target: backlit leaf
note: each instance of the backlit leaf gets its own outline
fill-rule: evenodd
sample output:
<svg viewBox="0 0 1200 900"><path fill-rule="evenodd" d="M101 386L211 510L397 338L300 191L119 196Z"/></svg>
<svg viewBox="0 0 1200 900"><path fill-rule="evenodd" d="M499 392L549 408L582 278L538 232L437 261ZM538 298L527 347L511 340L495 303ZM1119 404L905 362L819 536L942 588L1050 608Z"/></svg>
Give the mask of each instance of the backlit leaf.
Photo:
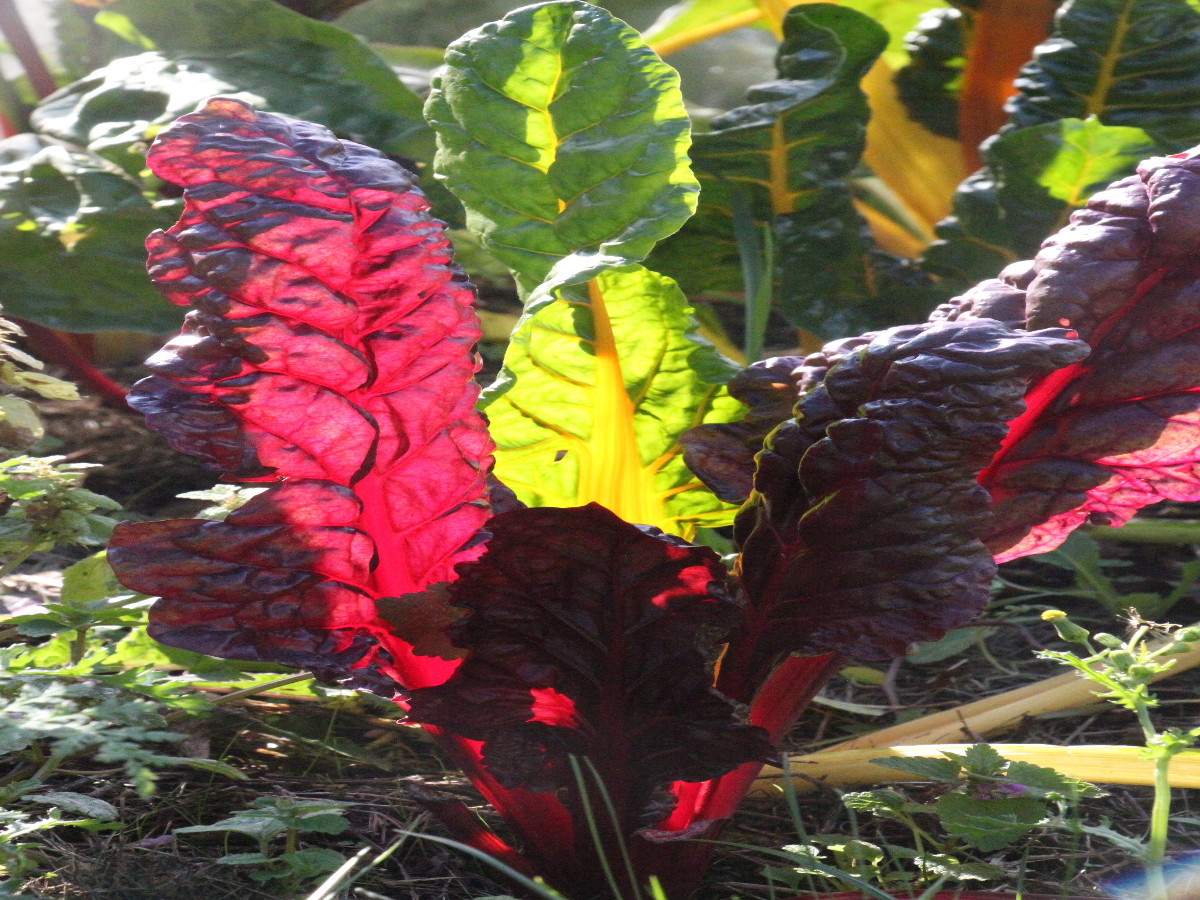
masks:
<svg viewBox="0 0 1200 900"><path fill-rule="evenodd" d="M738 722L732 702L712 690L712 657L725 630L736 622L741 608L725 591L725 569L712 551L627 524L595 504L583 508L518 510L495 517L488 524L493 535L481 560L459 568L459 579L448 588L454 603L470 609L471 615L450 630L453 640L473 653L445 684L412 692L410 717L484 743L484 763L500 783L542 791L574 787L568 755L587 757L603 779L624 833L657 822L668 812L663 791L672 781L702 781L773 753L763 731Z"/></svg>
<svg viewBox="0 0 1200 900"><path fill-rule="evenodd" d="M184 187L186 206L180 223L149 238L152 278L168 300L193 306L182 333L148 363L155 374L139 383L129 400L178 449L200 457L232 479L265 481L271 486L220 521L180 520L122 525L115 533L108 557L122 584L162 598L151 611L151 633L164 643L221 657L279 662L391 692L398 684L439 683L453 665L415 656L416 634L400 638L376 612L377 599L409 595L452 577L454 564L477 555L476 536L487 516L486 477L492 447L482 419L474 412L477 322L471 307L472 291L448 260L448 241L407 171L366 147L336 140L325 128L254 111L238 101L219 99L165 131L149 154L156 174Z"/></svg>
<svg viewBox="0 0 1200 900"><path fill-rule="evenodd" d="M741 404L729 396L723 385L735 369L698 335L686 300L673 281L637 265L600 274L577 299L557 301L525 319L514 334L500 379L486 391L483 403L496 441L496 473L529 506L572 506L595 501L633 522L655 525L670 533L690 536L697 525L716 526L730 522L733 509L715 498L686 468L677 436L701 422L724 422L740 414Z"/></svg>
<svg viewBox="0 0 1200 900"><path fill-rule="evenodd" d="M1200 141L1200 13L1185 0L1075 0L1060 7L1050 40L1040 46L1015 83L1019 91L1012 101L1012 126L1021 127L1064 118L1084 119L1094 115L1107 125L1124 125L1142 128L1174 151Z"/></svg>
<svg viewBox="0 0 1200 900"><path fill-rule="evenodd" d="M924 268L942 277L944 291L959 291L980 280L993 277L1007 264L1034 256L1044 239L1065 225L1072 210L1082 207L1089 197L1115 179L1132 173L1139 161L1156 153L1156 143L1140 128L1105 125L1095 118L1086 120L1064 119L1006 132L983 146L984 169L965 180L955 195L955 216L942 222L936 230L941 240L928 248Z"/></svg>
<svg viewBox="0 0 1200 900"><path fill-rule="evenodd" d="M678 75L647 48L637 32L599 8L576 0L525 7L463 36L446 50L446 67L427 102L426 113L438 136L437 172L468 210L468 225L483 235L485 246L512 269L526 294L541 284L540 302L553 302L553 287L583 283L603 269L641 261L657 241L674 232L694 211L697 187L688 167L689 122L678 91Z"/></svg>
<svg viewBox="0 0 1200 900"><path fill-rule="evenodd" d="M732 226L733 192L741 193L756 223L774 227L776 253L776 301L791 322L831 338L904 317L903 303L915 299L893 289L905 282L904 264L873 248L865 224L856 211L845 179L858 163L864 144L869 108L859 82L887 44L888 33L864 15L831 4L817 3L792 8L784 22L785 37L777 58L779 79L751 88L747 104L711 120L709 131L694 137L693 159L703 189L699 214L650 261L679 280L686 290L740 289L740 270Z"/></svg>
<svg viewBox="0 0 1200 900"><path fill-rule="evenodd" d="M1001 560L1051 550L1082 522L1121 524L1144 506L1162 499L1200 500L1198 441L1200 422L1200 328L1195 299L1200 286L1200 235L1196 226L1200 197L1200 159L1188 155L1147 160L1136 175L1117 181L1072 216L1070 225L1047 241L1028 272L1020 273L1009 289L1024 297L1030 327L1067 324L1092 346L1091 357L1032 386L1026 411L1013 425L1000 454L980 477L996 501L997 523L987 539Z"/></svg>
<svg viewBox="0 0 1200 900"><path fill-rule="evenodd" d="M697 524L720 524L731 515L683 466L677 434L703 421L725 421L740 409L721 386L732 371L709 345L695 337L691 310L673 282L633 264L690 216L697 186L688 166L689 125L675 75L628 26L586 3L566 2L527 7L467 35L447 50L447 67L426 107L439 139L438 170L467 208L468 223L513 271L527 299L526 312L506 353L504 368L483 401L499 448L497 475L529 506L569 506L596 501L626 519L689 535Z"/></svg>

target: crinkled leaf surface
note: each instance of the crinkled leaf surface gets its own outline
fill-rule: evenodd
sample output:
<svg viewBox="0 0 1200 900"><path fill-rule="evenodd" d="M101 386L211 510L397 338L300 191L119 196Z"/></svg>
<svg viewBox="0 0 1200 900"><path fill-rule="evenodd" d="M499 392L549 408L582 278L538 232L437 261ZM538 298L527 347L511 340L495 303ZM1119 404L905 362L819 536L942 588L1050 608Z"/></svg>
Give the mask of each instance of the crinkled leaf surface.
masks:
<svg viewBox="0 0 1200 900"><path fill-rule="evenodd" d="M512 269L528 298L526 313L506 353L504 369L483 400L498 445L497 474L529 506L570 506L597 501L625 519L688 535L697 523L720 524L732 514L685 469L676 440L678 433L703 421L725 421L741 410L722 387L733 370L695 334L691 310L674 282L632 263L682 223L694 209L696 185L688 167L689 126L675 75L628 26L584 2L529 6L467 35L447 50L448 67L426 106L439 137L438 171L467 207L469 224L483 236L484 243Z"/></svg>
<svg viewBox="0 0 1200 900"><path fill-rule="evenodd" d="M178 224L149 238L152 280L170 301L193 306L182 333L148 363L155 374L138 385L130 400L176 448L200 457L229 476L273 483L222 522L186 520L121 525L114 537L109 558L124 585L162 597L151 612L151 631L161 642L214 655L281 662L383 688L441 682L451 664L413 658L410 646L376 615L376 600L407 595L453 577L453 565L480 552L470 547L487 515L485 478L492 446L475 404L473 345L479 335L470 288L448 263L448 243L408 173L370 148L337 140L324 128L254 111L240 102L221 99L167 129L151 151L150 162L158 176L185 187L185 213Z"/></svg>
<svg viewBox="0 0 1200 900"><path fill-rule="evenodd" d="M1200 140L1200 13L1185 0L1075 0L1060 7L1050 39L1039 47L1016 81L1017 95L1011 100L1012 125L1017 128L1064 118L1085 119L1095 114L1104 124L1141 127L1172 150L1179 150Z"/></svg>
<svg viewBox="0 0 1200 900"><path fill-rule="evenodd" d="M468 225L483 235L485 246L513 270L525 293L544 283L540 302L552 302L551 287L584 282L603 269L641 261L657 241L674 232L694 212L697 187L687 163L690 125L679 93L677 74L646 47L638 33L603 10L577 0L528 6L465 35L446 50L446 69L436 82L425 111L438 137L437 172L468 210Z"/></svg>
<svg viewBox="0 0 1200 900"><path fill-rule="evenodd" d="M1183 156L1147 160L1136 175L1119 181L1091 199L1066 227L1047 242L1024 277L1010 279L1017 294L1024 287L1029 326L1069 325L1093 347L1089 359L1046 378L1030 390L1027 412L1016 420L999 456L980 477L995 499L997 519L988 542L1002 560L1055 548L1073 528L1086 521L1114 524L1126 521L1137 509L1162 499L1200 500L1200 335L1196 304L1200 278L1200 159Z"/></svg>
<svg viewBox="0 0 1200 900"><path fill-rule="evenodd" d="M421 116L421 100L406 88L390 67L360 40L337 27L305 17L270 0L115 0L106 10L123 18L154 42L156 52L117 60L41 103L33 121L38 130L71 143L89 147L134 172L144 167L144 145L160 128L214 94L236 94L256 106L326 125L340 135L387 152L428 160L432 151L431 135Z"/></svg>
<svg viewBox="0 0 1200 900"><path fill-rule="evenodd" d="M733 192L741 193L755 222L775 229L776 299L789 321L830 338L905 317L905 301L919 309L920 280L906 272L902 263L874 248L845 180L858 163L863 148L869 111L859 82L889 41L887 32L865 15L830 4L816 3L792 8L784 22L784 39L777 58L778 79L751 88L747 104L711 120L709 131L694 137L693 160L703 188L698 215L652 257L650 264L677 278L686 290L740 289L740 269L732 225Z"/></svg>
<svg viewBox="0 0 1200 900"><path fill-rule="evenodd" d="M904 44L910 58L907 64L897 70L895 80L899 97L911 117L935 134L949 138L958 138L958 101L965 58L965 43L971 20L961 10L954 8L935 8L924 13L912 31L906 35Z"/></svg>
<svg viewBox="0 0 1200 900"><path fill-rule="evenodd" d="M1084 120L1066 118L1007 132L983 145L984 168L966 179L955 194L955 215L937 226L938 241L929 248L924 263L927 270L940 276L945 291L960 291L980 280L994 277L1006 264L1034 256L1043 240L1065 225L1071 212L1114 179L1132 173L1139 162L1157 151L1156 142L1141 128L1103 124L1095 117Z"/></svg>
<svg viewBox="0 0 1200 900"><path fill-rule="evenodd" d="M1060 329L1031 332L1015 331L992 319L898 327L882 332L832 366L819 386L803 395L795 416L772 434L758 462L754 494L738 515L734 536L741 548L740 576L750 601L750 626L734 640L722 666L760 671L788 652L814 655L835 651L868 660L903 654L912 641L933 639L972 617L986 601L995 563L979 538L990 519L988 495L975 480L1007 432L1006 423L1020 412L1027 381L1077 360L1087 349Z"/></svg>
<svg viewBox="0 0 1200 900"><path fill-rule="evenodd" d="M484 743L484 762L501 783L545 791L574 785L568 755L586 756L600 773L624 831L660 820L669 809L661 806L663 788L675 780L701 781L721 775L739 764L772 756L764 731L738 722L732 702L712 690L712 658L726 629L736 622L740 609L725 591L725 570L714 552L623 522L595 503L583 508L518 510L495 517L488 525L492 535L482 559L459 568L460 578L448 588L454 603L468 608L471 614L451 631L454 641L473 653L445 684L412 692L410 717Z"/></svg>
<svg viewBox="0 0 1200 900"><path fill-rule="evenodd" d="M762 448L766 436L782 422L789 418L801 392L796 376L805 361L800 357L774 357L749 365L729 382L729 394L746 405L747 413L735 422L702 424L683 433L679 439L687 466L722 500L740 505L749 497L753 488L754 457Z"/></svg>
<svg viewBox="0 0 1200 900"><path fill-rule="evenodd" d="M733 508L715 498L687 469L677 437L684 431L703 422L725 422L738 416L742 407L723 387L735 368L695 333L690 307L675 283L638 265L599 274L575 300L560 300L525 318L514 334L500 379L487 390L483 402L496 442L496 473L529 506L573 506L593 500L633 522L653 525L689 538L697 525L716 526L732 521Z"/></svg>
<svg viewBox="0 0 1200 900"><path fill-rule="evenodd" d="M952 792L939 797L935 807L942 825L948 833L963 840L967 845L984 852L1001 850L1024 836L1046 818L1048 811L1044 801L1031 797L1018 797L978 799L963 793Z"/></svg>
<svg viewBox="0 0 1200 900"><path fill-rule="evenodd" d="M116 329L157 332L178 328L180 313L165 306L144 279L144 235L153 229L168 226L179 209L176 203L149 200L140 179L121 172L92 154L50 144L28 133L0 142L0 301L9 313L65 331L98 331Z"/></svg>

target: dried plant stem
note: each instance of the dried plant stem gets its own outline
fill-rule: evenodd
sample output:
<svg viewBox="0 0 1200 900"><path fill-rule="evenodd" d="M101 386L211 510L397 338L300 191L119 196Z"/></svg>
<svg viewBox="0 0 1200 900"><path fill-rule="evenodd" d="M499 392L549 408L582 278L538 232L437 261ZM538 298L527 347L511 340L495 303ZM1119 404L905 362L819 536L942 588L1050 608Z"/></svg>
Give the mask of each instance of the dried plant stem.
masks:
<svg viewBox="0 0 1200 900"><path fill-rule="evenodd" d="M864 735L830 747L822 753L877 747L894 747L971 740L992 735L1014 726L1027 717L1048 714L1099 702L1098 695L1103 689L1073 673L1066 673L990 697ZM1200 665L1200 646L1175 657L1175 665L1159 678L1185 671Z"/></svg>
<svg viewBox="0 0 1200 900"><path fill-rule="evenodd" d="M1006 759L1051 767L1064 774L1090 782L1158 786L1165 777L1168 797L1170 787L1200 788L1200 751L1186 751L1173 757L1169 773L1166 766L1144 758L1142 747L1105 745L1061 746L1038 744L992 744L994 748ZM816 780L837 787L863 786L887 781L918 780L915 776L893 769L872 765L870 760L885 757L941 757L946 753L963 753L972 745L960 743L938 743L822 752L789 758L789 768L797 791L811 790ZM767 765L755 781L750 793L757 796L777 795L781 769ZM1156 804L1153 816L1160 813ZM1165 848L1165 818L1163 832Z"/></svg>

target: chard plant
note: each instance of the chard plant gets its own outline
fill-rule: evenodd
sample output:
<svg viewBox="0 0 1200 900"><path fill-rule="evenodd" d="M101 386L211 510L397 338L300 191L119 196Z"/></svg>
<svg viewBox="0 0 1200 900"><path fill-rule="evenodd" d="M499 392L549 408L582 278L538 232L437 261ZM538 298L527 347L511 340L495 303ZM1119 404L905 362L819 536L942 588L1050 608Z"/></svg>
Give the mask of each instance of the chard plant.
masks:
<svg viewBox="0 0 1200 900"><path fill-rule="evenodd" d="M203 459L228 480L265 488L221 521L194 519L118 525L109 556L123 585L160 598L151 613L151 634L167 644L226 658L282 663L393 698L429 730L506 821L514 842L488 831L456 800L431 806L460 841L575 898L639 895L652 880L672 900L689 897L739 801L808 702L847 659L888 660L969 620L984 606L997 561L1051 549L1083 522L1120 522L1157 499L1197 499L1196 228L1200 156L1155 157L1092 198L1037 253L938 308L928 320L837 341L806 357L767 359L740 372L700 337L692 309L676 282L643 264L695 211L700 185L689 164L690 129L675 75L626 24L579 0L528 6L453 43L425 110L438 139L437 169L487 249L512 270L525 304L496 383L479 393L472 292L411 173L380 153L315 126L220 97L161 132L148 155L154 174L183 190L182 218L149 238L151 281L169 301L190 308L182 333L154 356L129 401L178 449ZM871 21L828 4L803 4L783 20L786 80L820 88L846 58L860 71L887 41ZM773 98L715 129L712 140L756 147ZM734 571L695 538L732 523ZM759 178L732 164L714 183ZM844 162L845 147L831 146L821 164ZM845 123L851 145L864 130L861 117Z"/></svg>

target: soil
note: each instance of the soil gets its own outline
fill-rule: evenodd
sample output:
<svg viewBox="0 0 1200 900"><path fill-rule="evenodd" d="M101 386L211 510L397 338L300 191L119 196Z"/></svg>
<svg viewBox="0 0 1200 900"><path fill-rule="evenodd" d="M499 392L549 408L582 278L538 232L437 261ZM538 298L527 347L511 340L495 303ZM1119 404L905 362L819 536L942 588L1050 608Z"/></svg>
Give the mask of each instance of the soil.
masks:
<svg viewBox="0 0 1200 900"><path fill-rule="evenodd" d="M390 900L454 900L514 893L483 865L408 833L440 833L408 790L413 786L456 794L496 827L501 827L472 788L445 762L419 729L396 724L395 708L375 698L342 694L324 702L282 697L256 697L219 707L215 715L186 723L191 753L207 751L244 771L247 780L233 781L188 768L163 773L155 797L141 799L111 766L81 763L57 775L51 789L92 793L122 810L120 829L92 831L66 827L47 832L37 852L48 873L25 884L26 894L46 900L247 900L308 896L300 887L255 882L244 868L216 863L224 853L254 851L253 843L171 834L181 826L213 822L265 794L349 802L350 829L340 836L306 836L304 846L331 847L349 855L368 847L367 857L395 848L345 896ZM1056 639L1032 603L1012 602L1011 592L999 596L1010 602L985 616L981 642L928 666L901 662L882 672L876 685L839 676L796 726L787 747L799 753L927 712L947 708L1059 673L1054 664L1033 658L1036 649ZM178 493L212 486L214 475L171 450L133 414L89 402L43 404L46 426L58 445L47 451L100 465L88 478L88 487L119 500L136 516L159 518L191 514L196 503L177 500ZM1026 893L1100 895L1114 879L1137 870L1135 862L1096 839L1049 833L1012 850L977 856L1012 873L1021 872ZM774 849L801 842L783 799L748 800L727 837L733 846L722 852L698 900L769 897L760 869L777 862L752 848ZM1065 745L1089 743L1141 745L1141 734L1131 714L1102 705L1051 718L1026 720L1004 740ZM1176 581L1182 565L1196 558L1195 547L1105 544L1106 555L1124 562L1122 590L1168 591ZM891 823L864 817L854 824L833 789L799 796L804 829L810 834L851 833L882 844L911 845L911 835ZM1140 839L1148 825L1150 789L1111 787L1104 798L1084 801L1078 815L1089 824L1111 821L1121 832ZM38 558L5 586L9 606L43 603L57 590L57 572L72 559L62 555ZM1191 670L1160 684L1159 724L1194 725L1200 697L1200 670ZM1200 793L1176 790L1171 853L1200 851ZM1010 581L1053 589L1070 587L1070 574L1037 561L1021 560L1003 570ZM1117 631L1122 627L1092 602L1046 598L1090 628ZM1200 622L1200 605L1194 592L1170 611L1171 622ZM1200 519L1200 509L1170 504L1150 514ZM935 797L935 789L911 784L902 789L916 801ZM986 884L1009 891L1018 885ZM129 383L131 370L116 373Z"/></svg>

